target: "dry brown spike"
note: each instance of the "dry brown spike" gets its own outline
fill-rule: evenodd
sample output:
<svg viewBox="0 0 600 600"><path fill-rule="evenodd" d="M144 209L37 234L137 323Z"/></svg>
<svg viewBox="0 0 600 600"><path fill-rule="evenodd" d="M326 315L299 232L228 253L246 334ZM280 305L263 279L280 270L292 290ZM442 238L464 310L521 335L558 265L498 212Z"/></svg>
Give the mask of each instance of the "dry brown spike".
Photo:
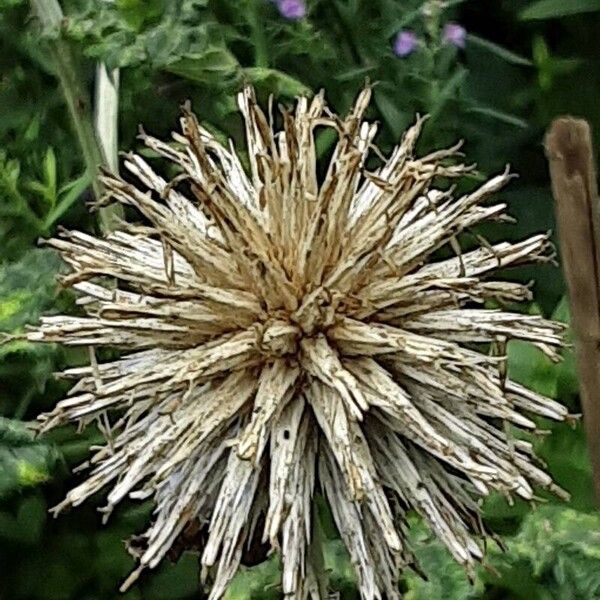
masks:
<svg viewBox="0 0 600 600"><path fill-rule="evenodd" d="M518 243L483 244L454 258L440 258L436 250L456 243L459 233L485 220L505 218L505 204L485 204L511 177L504 171L468 193L456 196L451 183L472 170L460 162L457 146L419 158L414 150L424 120L419 118L380 168L366 170L377 128L363 119L372 92L365 88L345 119L328 110L323 94L298 100L293 110L282 110L282 129L273 131L249 87L238 96L245 123L250 172L245 171L232 146L222 147L186 107L173 145L142 135L147 146L179 167L181 174L167 182L141 156L129 155L124 162L129 181L106 174L107 199L134 207L144 218L145 226L128 225L104 238L70 231L49 242L72 269L63 281L77 291L84 316L50 316L28 335L30 340L93 347L110 346L123 351L118 359L65 370L63 376L77 381L67 398L39 419L42 431L72 421L84 424L99 420L111 439L92 458L90 476L72 491L58 508L79 504L99 490L109 487L105 516L124 498L154 498L154 521L135 545L138 567L122 587L131 585L143 569L155 567L186 530L202 532L201 572L211 581L211 599L220 598L240 564L243 549L251 540L266 541L281 556L283 595L300 599L316 594L310 557L312 498L317 490L325 495L354 565L363 599L398 598L397 577L412 560L404 537L406 511L417 510L458 561L469 569L482 558L483 536L476 499L494 491L531 500L536 486L554 489L551 479L537 467L529 444L508 437L507 424L534 430L531 414L564 421L566 408L504 378L505 349L512 338L530 341L553 359L561 345L562 326L538 317L489 308L531 298L528 287L492 278L496 268L549 259L547 236L539 235ZM324 177L317 177L315 128L332 127L340 137Z"/></svg>

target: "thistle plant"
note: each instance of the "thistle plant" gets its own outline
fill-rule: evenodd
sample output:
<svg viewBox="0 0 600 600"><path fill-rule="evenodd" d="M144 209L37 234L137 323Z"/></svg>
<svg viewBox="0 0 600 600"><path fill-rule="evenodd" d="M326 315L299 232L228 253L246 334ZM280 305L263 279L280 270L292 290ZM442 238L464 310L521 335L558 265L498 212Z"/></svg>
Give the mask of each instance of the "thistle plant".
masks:
<svg viewBox="0 0 600 600"><path fill-rule="evenodd" d="M318 597L314 564L309 560L314 493L323 493L352 561L362 598L398 598L397 577L412 561L405 534L407 511L416 511L467 571L483 558L484 529L477 500L493 491L531 501L536 487L563 493L537 464L531 444L514 432L537 429L531 414L564 421L568 416L565 407L506 378L506 345L512 339L527 340L555 361L561 342L561 324L502 308L531 298L528 285L493 279L495 269L552 259L546 234L519 242L490 244L478 236L476 248L461 250L457 235L486 220L506 220L506 204L485 202L512 177L507 170L461 196L450 183L469 175L473 168L462 163L458 145L418 158L414 149L425 120L419 117L387 159L373 143L378 126L363 119L372 92L363 90L345 119L328 109L323 94L299 99L293 111L283 108L277 118L260 110L250 87L238 95L245 124L249 169L245 170L233 147L220 145L186 106L172 144L141 134L146 146L178 167L179 175L165 180L138 154L126 155L127 179L105 173L106 199L136 209L144 219L138 224L125 224L105 238L68 230L48 242L72 269L61 282L76 291L83 316L47 316L28 339L90 348L90 365L67 369L61 376L77 381L66 399L39 419L42 432L69 422L98 425L107 441L89 460L90 475L55 510L76 505L108 486L105 518L123 498L154 499L154 521L132 547L139 565L121 587L126 590L145 568L154 568L188 527L204 533L201 553L202 577L211 583L210 599L220 598L239 566L244 547L256 540L268 543L281 558L283 595L294 598ZM326 169L317 170L315 134L322 127L334 129L339 138ZM122 350L117 359L95 354L103 346Z"/></svg>

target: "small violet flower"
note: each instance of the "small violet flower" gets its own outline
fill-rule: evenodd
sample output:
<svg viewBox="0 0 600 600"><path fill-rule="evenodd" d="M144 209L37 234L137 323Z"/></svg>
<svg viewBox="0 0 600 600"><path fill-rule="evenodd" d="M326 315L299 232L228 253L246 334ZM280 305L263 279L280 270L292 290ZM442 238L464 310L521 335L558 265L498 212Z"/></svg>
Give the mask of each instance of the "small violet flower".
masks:
<svg viewBox="0 0 600 600"><path fill-rule="evenodd" d="M393 46L393 50L396 56L403 58L408 56L414 52L418 44L418 40L417 36L413 31L405 30L401 30L396 36Z"/></svg>
<svg viewBox="0 0 600 600"><path fill-rule="evenodd" d="M467 33L465 28L457 23L451 22L445 24L442 33L442 38L444 43L449 44L461 49L464 49L466 45L466 37Z"/></svg>
<svg viewBox="0 0 600 600"><path fill-rule="evenodd" d="M302 0L279 0L277 3L278 9L281 15L287 19L292 20L298 20L304 18L306 14L306 3Z"/></svg>

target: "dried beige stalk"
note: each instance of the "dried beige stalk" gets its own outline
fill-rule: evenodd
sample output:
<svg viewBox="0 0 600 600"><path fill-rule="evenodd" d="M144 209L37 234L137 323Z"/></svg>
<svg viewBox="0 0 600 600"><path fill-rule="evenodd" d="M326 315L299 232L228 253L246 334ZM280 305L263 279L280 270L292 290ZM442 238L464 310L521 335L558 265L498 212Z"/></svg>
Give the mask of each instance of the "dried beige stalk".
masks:
<svg viewBox="0 0 600 600"><path fill-rule="evenodd" d="M505 204L482 205L511 178L503 172L464 196L434 186L469 173L470 168L456 161L458 146L419 158L413 153L424 119L408 130L385 164L371 172L366 166L377 127L362 120L371 94L365 89L345 120L329 112L322 95L299 99L294 111L282 111L283 130L276 132L247 87L238 98L245 121L250 172L247 176L232 147L223 148L186 108L173 145L142 135L147 146L179 167L182 174L167 182L138 155L127 156L125 167L141 186L108 174L103 177L111 199L139 210L147 225L127 226L105 238L70 231L49 242L73 269L63 280L80 293L79 303L86 316L47 316L28 339L91 347L91 366L68 369L62 376L78 380L68 398L40 418L42 431L74 420L86 424L97 420L107 435L107 444L90 459L91 475L57 507L74 506L110 484L105 516L125 497L155 498L155 517L138 552L139 566L122 586L128 588L144 568L156 566L187 527L194 523L207 534L201 558L204 576L212 579L211 599L220 598L240 564L243 547L254 539L267 541L281 556L283 595L297 599L315 595L309 553L312 501L316 489L324 493L357 572L362 598L399 598L396 581L400 570L412 560L404 538L406 511L417 510L458 561L469 568L482 557L483 529L475 499L494 490L531 500L535 485L559 491L536 464L530 443L509 437L507 424L533 431L535 424L524 412L564 421L567 409L504 378L506 341L525 339L556 360L562 326L539 317L485 307L488 300L499 306L531 297L527 286L487 278L496 268L548 259L548 238L542 234L520 243L487 244L443 260L433 253L446 245L458 250L456 235L485 220L505 218ZM315 128L332 127L340 136L324 178L317 177ZM118 360L97 363L93 348L108 345L124 351Z"/></svg>

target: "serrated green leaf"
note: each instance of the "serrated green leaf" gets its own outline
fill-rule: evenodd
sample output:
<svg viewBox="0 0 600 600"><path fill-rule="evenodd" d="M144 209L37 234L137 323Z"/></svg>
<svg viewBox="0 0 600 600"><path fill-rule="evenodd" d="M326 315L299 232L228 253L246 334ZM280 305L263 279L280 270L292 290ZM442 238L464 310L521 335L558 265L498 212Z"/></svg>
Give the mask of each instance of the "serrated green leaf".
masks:
<svg viewBox="0 0 600 600"><path fill-rule="evenodd" d="M0 417L0 444L4 447L9 447L28 446L33 440L33 432L22 422L2 417Z"/></svg>
<svg viewBox="0 0 600 600"><path fill-rule="evenodd" d="M504 554L498 554L493 564L500 568L505 576L501 582L508 583L508 575L516 568L529 573L531 577L553 593L547 597L556 599L569 598L591 599L600 597L600 514L589 514L558 506L547 506L529 514L525 519L518 535L507 541L508 551Z"/></svg>
<svg viewBox="0 0 600 600"><path fill-rule="evenodd" d="M45 443L34 439L31 431L21 422L0 417L0 497L6 496L20 489L35 486L49 479L58 458L56 450Z"/></svg>
<svg viewBox="0 0 600 600"><path fill-rule="evenodd" d="M420 568L424 572L428 579L424 581L416 572L406 570L405 580L408 590L404 596L405 600L467 600L480 597L483 586L480 579L476 578L473 585L469 582L465 570L452 557L449 552L420 520L412 520L409 538L410 546L416 557Z"/></svg>
<svg viewBox="0 0 600 600"><path fill-rule="evenodd" d="M272 558L251 568L241 568L229 586L223 600L275 600L281 597L280 582L281 575L277 557L273 556Z"/></svg>
<svg viewBox="0 0 600 600"><path fill-rule="evenodd" d="M19 261L0 267L0 331L8 332L16 330L26 324L35 322L43 311L47 309L55 295L56 285L56 276L61 262L54 251L42 249L32 249L24 255Z"/></svg>
<svg viewBox="0 0 600 600"><path fill-rule="evenodd" d="M16 460L16 466L17 482L20 487L25 487L34 486L49 480L49 472L46 468L45 464L41 465L25 460Z"/></svg>
<svg viewBox="0 0 600 600"><path fill-rule="evenodd" d="M138 32L146 23L154 21L159 18L163 13L165 8L165 4L164 0L116 0L115 4L126 22Z"/></svg>
<svg viewBox="0 0 600 600"><path fill-rule="evenodd" d="M239 73L239 64L233 54L223 47L211 47L205 51L197 54L190 54L166 66L165 70L196 83L209 84L220 86L228 85Z"/></svg>
<svg viewBox="0 0 600 600"><path fill-rule="evenodd" d="M30 299L31 295L30 291L20 290L0 298L0 322L9 320L22 311L24 304Z"/></svg>

